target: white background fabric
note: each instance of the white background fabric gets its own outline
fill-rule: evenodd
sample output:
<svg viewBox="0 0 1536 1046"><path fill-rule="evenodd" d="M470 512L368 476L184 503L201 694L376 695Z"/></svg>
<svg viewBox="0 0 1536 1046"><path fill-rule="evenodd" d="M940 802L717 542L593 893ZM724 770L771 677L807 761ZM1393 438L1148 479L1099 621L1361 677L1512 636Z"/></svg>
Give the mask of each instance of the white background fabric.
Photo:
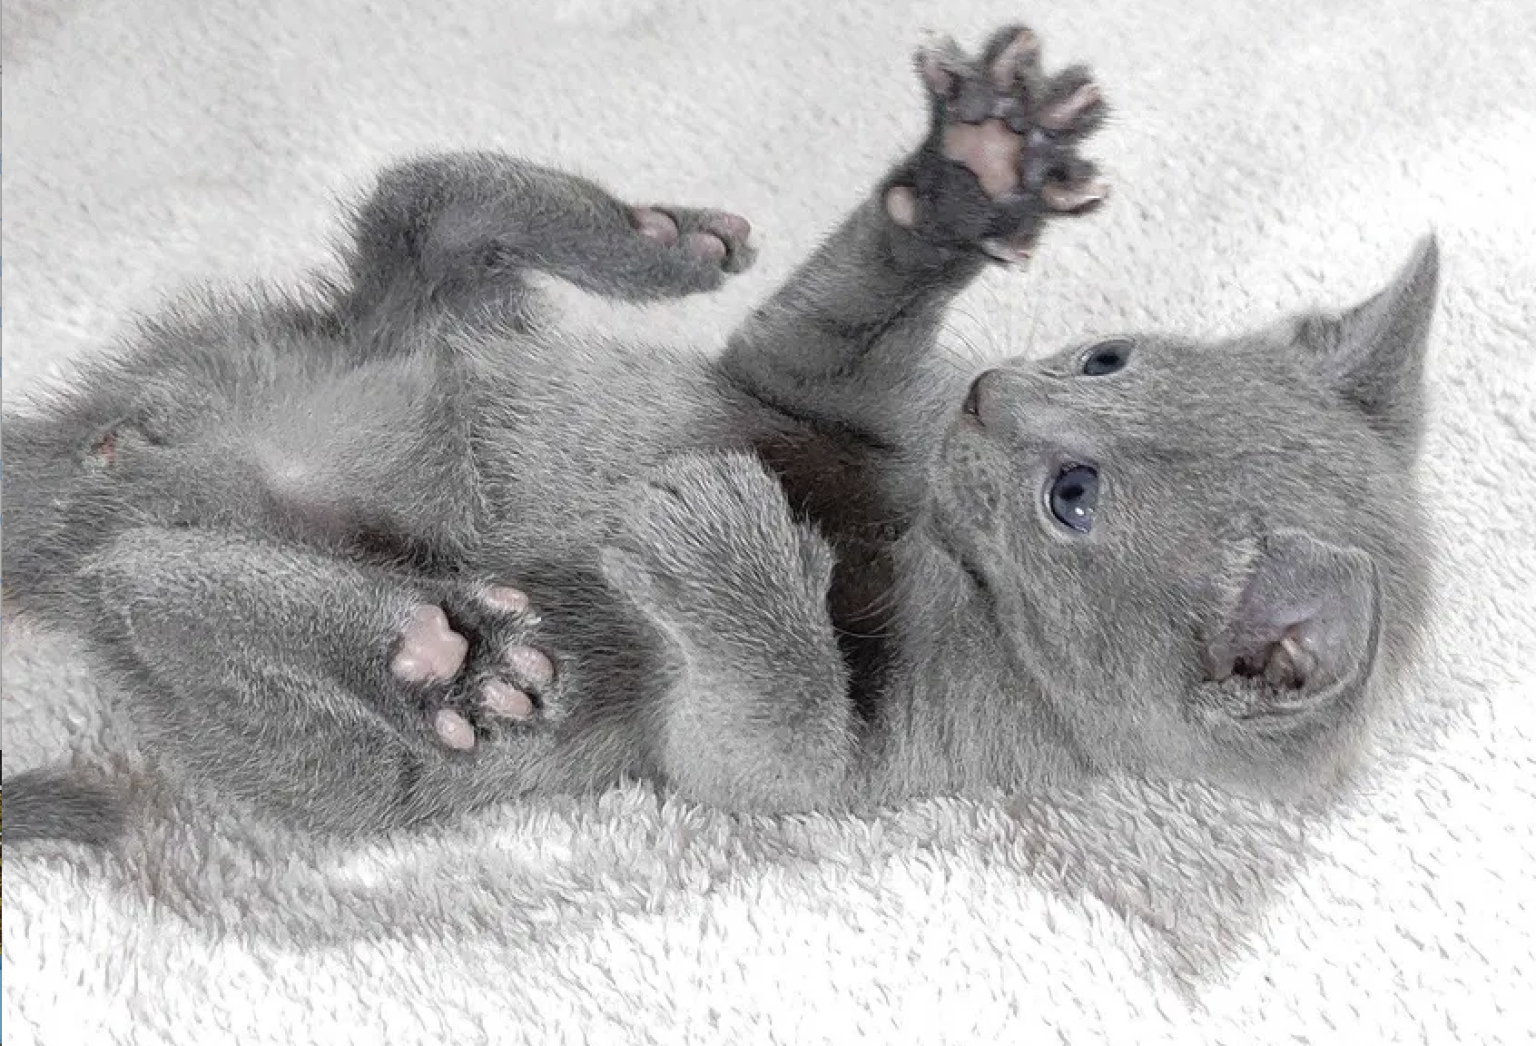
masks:
<svg viewBox="0 0 1536 1046"><path fill-rule="evenodd" d="M1045 351L1067 339L1145 325L1219 334L1313 303L1345 303L1376 287L1431 225L1443 235L1446 283L1428 374L1434 408L1424 471L1443 545L1443 601L1423 677L1387 738L1372 793L1334 819L1314 825L1191 791L1112 789L1066 802L923 803L870 822L818 818L742 824L632 788L600 798L533 802L437 832L343 850L293 840L243 816L161 811L122 850L103 856L62 849L10 854L4 878L5 1037L9 1043L493 1043L1529 1042L1536 931L1532 813L1536 762L1533 297L1536 275L1536 7L1522 0L1294 2L1235 0L1071 0L1030 11L980 0L749 3L745 0L335 0L4 0L4 380L7 409L71 359L104 347L129 315L193 280L292 279L326 260L334 206L392 156L429 147L500 147L597 176L631 199L720 204L752 217L764 252L759 267L717 296L640 313L590 312L707 346L785 273L920 133L924 110L907 55L920 28L944 28L973 44L994 25L1023 16L1044 33L1050 59L1093 62L1119 114L1096 148L1118 191L1104 215L1053 233L1031 272L992 275L962 301L955 339L983 352ZM95 684L66 644L6 625L4 691L5 770L114 751Z"/></svg>

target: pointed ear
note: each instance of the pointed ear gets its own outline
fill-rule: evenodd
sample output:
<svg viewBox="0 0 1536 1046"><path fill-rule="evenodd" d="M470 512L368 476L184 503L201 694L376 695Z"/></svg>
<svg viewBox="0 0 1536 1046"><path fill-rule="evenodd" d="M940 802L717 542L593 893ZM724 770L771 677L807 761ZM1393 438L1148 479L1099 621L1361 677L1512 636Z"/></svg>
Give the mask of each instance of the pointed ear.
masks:
<svg viewBox="0 0 1536 1046"><path fill-rule="evenodd" d="M1233 717L1269 725L1292 725L1299 714L1325 712L1362 689L1375 663L1379 636L1379 593L1375 565L1365 553L1328 544L1287 529L1268 538L1237 603L1208 642L1204 653L1207 679L1219 684L1241 676L1245 685L1223 687L1222 708Z"/></svg>
<svg viewBox="0 0 1536 1046"><path fill-rule="evenodd" d="M1439 248L1434 234L1424 237L1392 281L1375 295L1341 314L1309 316L1301 322L1296 336L1301 350L1310 356L1327 381L1346 399L1357 404L1378 429L1393 437L1405 449L1416 447L1422 424L1422 363L1438 295L1439 273Z"/></svg>

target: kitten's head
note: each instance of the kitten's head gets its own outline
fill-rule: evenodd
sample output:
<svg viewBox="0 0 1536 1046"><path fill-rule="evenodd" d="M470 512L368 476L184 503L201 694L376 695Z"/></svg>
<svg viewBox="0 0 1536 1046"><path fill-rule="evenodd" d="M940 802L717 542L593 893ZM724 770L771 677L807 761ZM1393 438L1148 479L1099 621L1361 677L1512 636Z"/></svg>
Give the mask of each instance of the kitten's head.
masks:
<svg viewBox="0 0 1536 1046"><path fill-rule="evenodd" d="M1016 361L978 377L944 441L935 474L934 530L990 598L1003 640L1093 766L1147 774L1206 778L1262 795L1299 795L1331 782L1348 766L1383 687L1411 653L1426 612L1427 550L1412 477L1422 426L1422 361L1438 284L1438 251L1431 237L1384 290L1347 312L1302 316L1266 331L1203 347L1164 336L1133 336L1079 346L1042 360Z"/></svg>

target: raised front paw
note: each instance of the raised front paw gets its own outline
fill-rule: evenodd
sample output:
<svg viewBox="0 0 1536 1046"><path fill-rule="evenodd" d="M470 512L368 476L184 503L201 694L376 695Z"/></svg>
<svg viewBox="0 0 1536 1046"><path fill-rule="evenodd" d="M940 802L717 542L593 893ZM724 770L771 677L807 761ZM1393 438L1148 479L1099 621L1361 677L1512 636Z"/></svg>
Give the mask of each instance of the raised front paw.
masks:
<svg viewBox="0 0 1536 1046"><path fill-rule="evenodd" d="M555 659L539 645L538 619L526 594L510 586L488 585L463 593L453 592L438 602L422 602L411 613L389 652L390 672L395 679L415 692L424 718L439 744L463 752L509 728L527 728L558 714L559 675Z"/></svg>
<svg viewBox="0 0 1536 1046"><path fill-rule="evenodd" d="M916 54L916 65L931 98L930 135L912 159L894 174L883 193L886 211L895 223L923 237L948 246L979 250L1004 263L1027 260L1045 220L1057 214L1082 214L1105 201L1109 192L1092 163L1078 156L1078 145L1102 124L1107 108L1087 69L1074 65L1051 77L1042 72L1039 39L1026 27L1012 26L995 33L978 59L969 56L949 37L927 43Z"/></svg>
<svg viewBox="0 0 1536 1046"><path fill-rule="evenodd" d="M779 484L754 457L742 454L679 455L636 481L630 489L625 517L601 559L608 579L676 642L699 649L730 651L733 643L762 652L781 639L782 656L793 663L798 643L817 644L832 567L831 551L818 535L795 520Z"/></svg>

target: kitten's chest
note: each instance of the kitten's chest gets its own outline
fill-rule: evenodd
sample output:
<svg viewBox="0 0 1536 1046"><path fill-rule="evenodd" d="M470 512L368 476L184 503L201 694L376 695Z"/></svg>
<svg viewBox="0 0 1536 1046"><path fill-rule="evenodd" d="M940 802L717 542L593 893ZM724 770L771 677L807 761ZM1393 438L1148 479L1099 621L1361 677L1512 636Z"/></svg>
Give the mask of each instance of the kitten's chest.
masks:
<svg viewBox="0 0 1536 1046"><path fill-rule="evenodd" d="M891 551L909 524L915 508L914 500L903 493L899 466L888 452L819 432L790 429L754 443L759 457L776 474L795 513L814 524L834 549L836 560L827 606L838 633L839 644L853 675L853 694L862 711L872 712L875 698L882 689L892 654L895 567Z"/></svg>

